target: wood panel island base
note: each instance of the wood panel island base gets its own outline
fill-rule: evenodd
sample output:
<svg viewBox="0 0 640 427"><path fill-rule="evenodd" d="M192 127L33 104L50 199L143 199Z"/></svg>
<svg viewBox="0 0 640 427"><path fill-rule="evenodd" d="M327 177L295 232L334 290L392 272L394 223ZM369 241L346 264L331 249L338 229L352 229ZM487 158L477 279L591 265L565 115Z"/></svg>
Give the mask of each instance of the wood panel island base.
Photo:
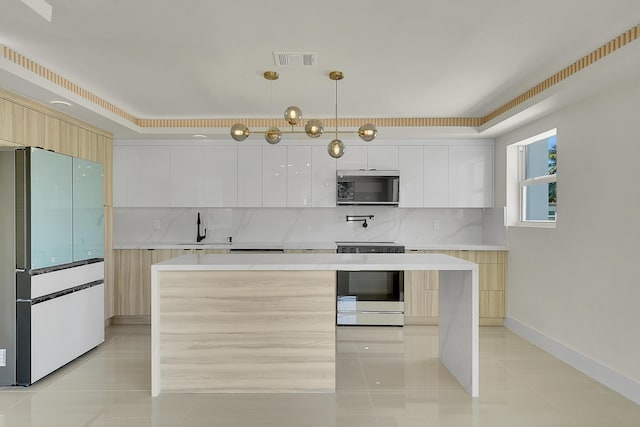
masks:
<svg viewBox="0 0 640 427"><path fill-rule="evenodd" d="M188 255L152 265L152 396L162 393L254 393L335 392L336 270L440 270L439 356L442 362L473 397L478 395L478 265L446 255L423 254L216 254L212 255Z"/></svg>

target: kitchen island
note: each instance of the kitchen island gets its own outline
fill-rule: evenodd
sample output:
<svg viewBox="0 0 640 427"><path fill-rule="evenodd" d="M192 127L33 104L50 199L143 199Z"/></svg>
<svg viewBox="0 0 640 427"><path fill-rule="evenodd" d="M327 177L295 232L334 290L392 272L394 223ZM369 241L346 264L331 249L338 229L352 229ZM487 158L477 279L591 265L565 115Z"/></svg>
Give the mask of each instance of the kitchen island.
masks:
<svg viewBox="0 0 640 427"><path fill-rule="evenodd" d="M227 254L199 255L191 254L152 265L152 395L157 396L163 392L245 393L335 392L336 270L435 270L440 272L439 358L471 396L478 396L478 265L446 255L428 254Z"/></svg>

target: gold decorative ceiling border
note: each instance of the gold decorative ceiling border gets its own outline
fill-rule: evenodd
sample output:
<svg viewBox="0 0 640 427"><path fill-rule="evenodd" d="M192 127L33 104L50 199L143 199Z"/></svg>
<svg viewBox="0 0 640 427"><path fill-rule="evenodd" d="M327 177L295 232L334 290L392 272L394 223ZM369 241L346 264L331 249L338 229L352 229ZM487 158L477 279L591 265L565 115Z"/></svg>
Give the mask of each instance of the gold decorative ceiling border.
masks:
<svg viewBox="0 0 640 427"><path fill-rule="evenodd" d="M639 38L640 34L640 25L637 25L536 85L485 116L481 117L429 117L407 118L341 118L337 120L329 118L320 119L329 127L357 127L363 121L370 122L379 127L478 127L503 114L543 92L569 77ZM152 119L138 118L100 97L8 47L0 44L4 58L49 81L142 128L228 128L239 121L251 127L269 127L281 124L281 119L252 118L248 119L228 118L184 119Z"/></svg>
<svg viewBox="0 0 640 427"><path fill-rule="evenodd" d="M41 77L81 97L120 117L125 119L137 125L138 118L111 103L74 83L23 55L4 45L0 44L2 48L2 53L4 58Z"/></svg>
<svg viewBox="0 0 640 427"><path fill-rule="evenodd" d="M640 25L637 25L605 44L581 58L577 61L548 78L482 118L482 124L483 124L499 116L548 89L581 70L607 56L631 42L637 40L640 35Z"/></svg>
<svg viewBox="0 0 640 427"><path fill-rule="evenodd" d="M236 123L240 122L250 127L262 127L267 128L273 126L282 126L282 119L252 118L220 118L218 119L138 119L139 126L146 128L197 128L201 127L206 128L229 128ZM481 125L481 118L466 118L462 117L438 118L427 118L339 118L337 121L337 127L358 127L364 122L371 123L381 127L414 127L453 126L473 127ZM327 128L336 126L336 118L319 118Z"/></svg>

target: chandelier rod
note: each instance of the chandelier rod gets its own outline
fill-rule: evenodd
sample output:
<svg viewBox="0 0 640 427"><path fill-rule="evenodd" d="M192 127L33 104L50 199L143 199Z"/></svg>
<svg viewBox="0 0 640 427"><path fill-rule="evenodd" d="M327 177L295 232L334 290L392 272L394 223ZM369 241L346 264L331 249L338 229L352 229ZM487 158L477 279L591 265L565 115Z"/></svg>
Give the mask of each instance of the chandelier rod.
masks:
<svg viewBox="0 0 640 427"><path fill-rule="evenodd" d="M335 138L338 139L338 79L336 79L335 82Z"/></svg>

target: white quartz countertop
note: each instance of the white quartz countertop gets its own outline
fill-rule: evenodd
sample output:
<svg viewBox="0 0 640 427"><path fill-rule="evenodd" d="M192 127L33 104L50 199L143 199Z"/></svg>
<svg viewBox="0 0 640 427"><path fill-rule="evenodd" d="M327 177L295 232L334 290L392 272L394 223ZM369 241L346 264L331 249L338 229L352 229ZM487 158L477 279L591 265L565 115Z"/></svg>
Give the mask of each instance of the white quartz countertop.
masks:
<svg viewBox="0 0 640 427"><path fill-rule="evenodd" d="M436 254L202 254L189 254L152 265L152 271L219 270L339 270L347 271L378 270L471 270L477 269L477 264L446 255Z"/></svg>
<svg viewBox="0 0 640 427"><path fill-rule="evenodd" d="M159 243L149 242L126 242L114 244L114 249L200 249L204 250L227 249L272 249L295 250L336 250L336 242L237 242L231 244L224 242L215 242L211 243L206 241L201 243L189 242L163 242ZM412 243L394 242L405 246L405 251L416 250L476 250L481 251L498 250L502 251L507 250L507 246L492 244L449 244L427 243ZM365 244L368 242L360 242Z"/></svg>

